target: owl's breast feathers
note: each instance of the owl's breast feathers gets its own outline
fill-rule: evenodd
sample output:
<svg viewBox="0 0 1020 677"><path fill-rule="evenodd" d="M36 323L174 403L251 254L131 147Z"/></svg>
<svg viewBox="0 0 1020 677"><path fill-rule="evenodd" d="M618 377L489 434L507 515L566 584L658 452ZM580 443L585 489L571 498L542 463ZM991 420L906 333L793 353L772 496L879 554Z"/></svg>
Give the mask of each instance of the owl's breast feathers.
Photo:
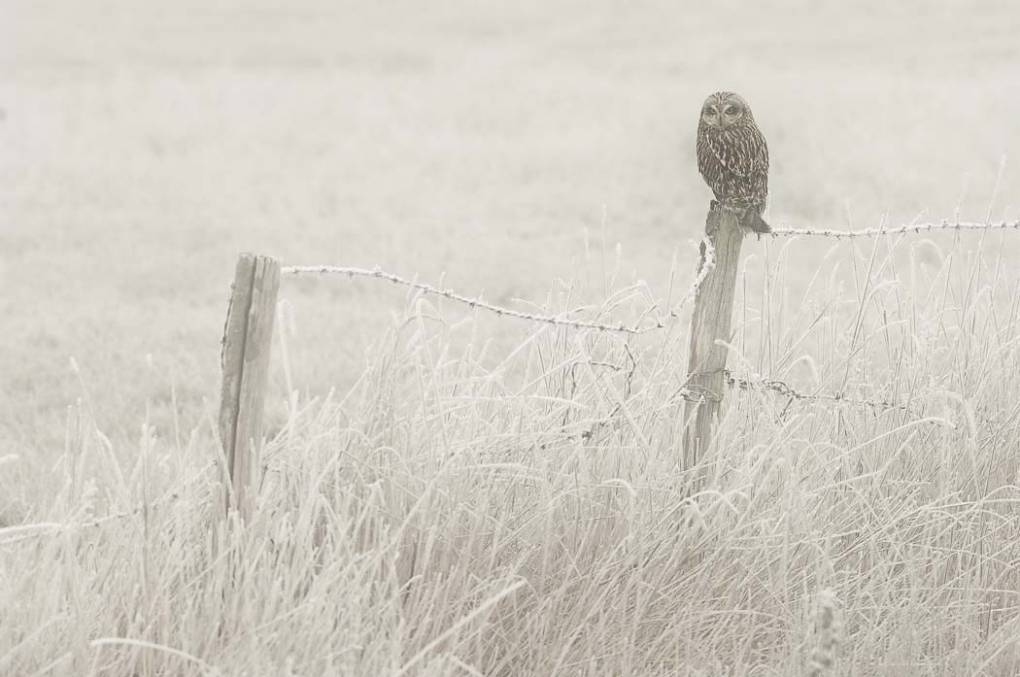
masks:
<svg viewBox="0 0 1020 677"><path fill-rule="evenodd" d="M732 199L749 202L763 210L768 192L768 149L763 135L753 124L723 129L713 129L707 126L699 126L697 149L699 171L713 191L717 200Z"/></svg>

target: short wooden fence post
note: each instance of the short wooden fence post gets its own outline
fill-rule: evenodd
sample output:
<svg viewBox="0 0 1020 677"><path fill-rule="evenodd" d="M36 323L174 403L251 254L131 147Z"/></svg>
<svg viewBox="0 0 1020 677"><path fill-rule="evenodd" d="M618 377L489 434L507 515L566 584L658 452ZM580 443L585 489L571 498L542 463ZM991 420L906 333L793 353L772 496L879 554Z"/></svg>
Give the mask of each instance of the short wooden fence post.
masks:
<svg viewBox="0 0 1020 677"><path fill-rule="evenodd" d="M258 466L262 440L262 422L276 304L280 277L280 265L274 258L243 253L238 259L225 326L221 358L222 378L219 430L227 467L224 472L224 505L227 510L237 509L243 518L249 517L253 506L252 485Z"/></svg>
<svg viewBox="0 0 1020 677"><path fill-rule="evenodd" d="M709 272L697 291L692 318L688 372L688 388L696 399L687 402L685 409L685 424L682 469L689 470L696 467L706 451L712 438L725 393L727 347L716 344L716 340L729 341L735 292L736 279L744 231L739 223L739 214L713 202L706 221L706 231L715 247L715 267ZM702 248L700 265L705 266L705 252Z"/></svg>

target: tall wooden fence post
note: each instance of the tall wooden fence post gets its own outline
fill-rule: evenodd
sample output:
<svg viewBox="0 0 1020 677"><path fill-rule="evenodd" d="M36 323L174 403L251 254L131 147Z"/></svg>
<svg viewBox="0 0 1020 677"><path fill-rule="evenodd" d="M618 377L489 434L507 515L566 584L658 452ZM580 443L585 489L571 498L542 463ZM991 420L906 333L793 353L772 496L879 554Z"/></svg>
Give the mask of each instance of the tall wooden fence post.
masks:
<svg viewBox="0 0 1020 677"><path fill-rule="evenodd" d="M244 519L250 516L252 507L252 484L258 464L262 440L262 420L280 271L279 262L272 258L243 253L238 259L225 326L221 358L222 378L219 431L227 466L224 471L225 509L237 508Z"/></svg>
<svg viewBox="0 0 1020 677"><path fill-rule="evenodd" d="M725 390L725 373L727 348L716 344L717 339L729 342L739 259L744 232L739 222L739 215L713 202L706 221L706 231L715 247L715 267L709 272L697 291L692 318L688 372L688 387L693 395L702 397L701 401L688 401L685 408L685 425L682 467L685 471L694 468L708 448L721 407ZM702 248L700 265L705 266L705 253Z"/></svg>

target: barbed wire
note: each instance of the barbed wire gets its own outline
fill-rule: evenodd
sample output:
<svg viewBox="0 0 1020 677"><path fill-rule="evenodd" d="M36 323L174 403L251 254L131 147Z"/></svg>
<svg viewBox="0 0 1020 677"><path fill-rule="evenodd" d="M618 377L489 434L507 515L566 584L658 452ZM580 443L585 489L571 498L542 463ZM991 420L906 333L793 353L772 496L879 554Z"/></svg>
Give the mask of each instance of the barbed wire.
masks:
<svg viewBox="0 0 1020 677"><path fill-rule="evenodd" d="M332 274L345 275L352 277L366 277L385 280L432 295L437 296L475 308L491 312L497 315L542 323L586 329L635 335L658 329L665 325L660 321L646 327L628 326L622 323L617 325L581 320L574 320L557 316L539 314L516 310L489 303L479 298L466 296L451 289L443 289L384 271L379 266L371 269L328 265L315 265L311 266L288 266L281 269L282 275Z"/></svg>
<svg viewBox="0 0 1020 677"><path fill-rule="evenodd" d="M701 241L699 250L701 254L699 271L686 293L677 304L669 312L670 318L676 318L687 303L694 299L702 284L709 274L715 267L716 263L714 243L709 236L705 236Z"/></svg>
<svg viewBox="0 0 1020 677"><path fill-rule="evenodd" d="M615 324L565 318L560 315L548 315L511 309L486 302L479 298L465 295L448 288L440 288L385 271L378 267L368 268L326 265L287 266L280 269L283 275L334 274L380 279L418 290L426 294L437 296L501 316L554 325L633 335L638 335L664 328L668 319L675 319L689 302L695 298L700 287L716 264L714 244L707 235L701 242L702 258L697 276L679 302L669 310L666 318L660 317L650 324L629 326L623 323ZM927 233L944 230L962 231L969 230L1020 230L1020 221L981 222L952 221L945 219L939 222L912 224L890 228L883 226L875 228L851 231L832 229L794 228L775 228L768 234L774 237L793 236L817 236L841 239Z"/></svg>
<svg viewBox="0 0 1020 677"><path fill-rule="evenodd" d="M877 410L900 410L915 416L920 416L920 414L904 404L884 399L853 398L844 393L838 392L830 394L820 393L809 394L798 390L781 380L766 378L756 374L739 375L733 371L725 368L720 370L697 372L688 375L687 379L673 394L670 399L681 399L689 402L700 403L707 401L719 401L719 396L706 391L697 392L688 387L692 377L709 375L722 373L727 386L746 391L756 390L761 391L771 391L795 401L808 402L828 402L866 407Z"/></svg>
<svg viewBox="0 0 1020 677"><path fill-rule="evenodd" d="M684 307L695 298L705 280L716 264L715 249L711 237L707 236L701 240L701 255L698 273L686 292L665 317L660 316L651 323L644 325L611 324L522 311L499 306L446 288L441 288L387 272L378 267L368 268L326 265L286 266L281 269L282 275L334 274L379 279L463 304L473 309L480 309L500 316L553 325L632 335L638 335L664 328L668 320L677 318ZM793 236L817 236L841 239L927 233L941 231L1020 230L1020 221L981 222L955 221L944 219L938 222L911 224L895 227L881 227L851 231L832 229L794 228L775 228L768 234L774 237ZM798 391L783 381L776 379L739 377L724 369L727 385L745 390L768 390L797 401L825 401L866 407L878 410L898 410L917 415L909 406L886 400L851 398L844 393L824 394L810 394ZM713 397L706 393L696 393L688 389L685 384L672 396L699 403Z"/></svg>
<svg viewBox="0 0 1020 677"><path fill-rule="evenodd" d="M384 271L379 267L367 268L326 265L288 266L281 268L282 275L332 274L379 279L421 291L426 294L437 296L466 305L473 309L480 309L502 316L549 324L576 328L637 335L664 328L667 321L661 317L644 326L628 326L622 323L617 325L521 311L492 304L479 298L466 296L448 288L441 288ZM699 271L695 279L677 305L670 309L669 318L676 318L681 309L695 297L701 285L715 266L715 251L711 239L706 236L701 243L702 258Z"/></svg>
<svg viewBox="0 0 1020 677"><path fill-rule="evenodd" d="M920 415L908 406L904 404L882 399L853 398L841 392L830 394L809 394L797 390L780 379L769 379L762 377L751 378L738 376L731 370L723 369L727 384L742 390L769 390L794 400L812 402L825 401L866 407L878 410L900 410L916 416Z"/></svg>
<svg viewBox="0 0 1020 677"><path fill-rule="evenodd" d="M6 538L0 538L0 546L10 545L56 532L83 531L100 527L107 523L137 516L147 511L160 507L162 503L177 501L182 495L178 492L171 492L162 497L140 506L127 510L98 517L82 517L78 515L71 516L66 522L48 522L32 524L26 524L0 529L0 537L10 536Z"/></svg>
<svg viewBox="0 0 1020 677"><path fill-rule="evenodd" d="M793 228L776 228L767 234L775 237L790 236L820 236L840 239L845 238L850 239L854 238L926 233L945 230L960 231L991 230L1020 230L1020 221L980 222L951 221L946 218L941 221L892 227L882 227L850 231L831 229Z"/></svg>

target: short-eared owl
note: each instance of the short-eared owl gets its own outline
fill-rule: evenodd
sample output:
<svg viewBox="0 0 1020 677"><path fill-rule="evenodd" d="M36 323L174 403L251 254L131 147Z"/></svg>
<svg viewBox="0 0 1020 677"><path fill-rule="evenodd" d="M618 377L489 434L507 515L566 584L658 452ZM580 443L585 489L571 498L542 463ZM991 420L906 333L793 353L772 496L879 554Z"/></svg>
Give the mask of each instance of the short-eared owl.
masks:
<svg viewBox="0 0 1020 677"><path fill-rule="evenodd" d="M698 129L697 148L698 168L719 202L725 206L744 210L742 221L745 226L758 233L771 232L771 227L760 217L765 208L768 191L768 151L765 139L755 123L749 106L739 95L729 92L717 92L708 97L702 107Z"/></svg>

